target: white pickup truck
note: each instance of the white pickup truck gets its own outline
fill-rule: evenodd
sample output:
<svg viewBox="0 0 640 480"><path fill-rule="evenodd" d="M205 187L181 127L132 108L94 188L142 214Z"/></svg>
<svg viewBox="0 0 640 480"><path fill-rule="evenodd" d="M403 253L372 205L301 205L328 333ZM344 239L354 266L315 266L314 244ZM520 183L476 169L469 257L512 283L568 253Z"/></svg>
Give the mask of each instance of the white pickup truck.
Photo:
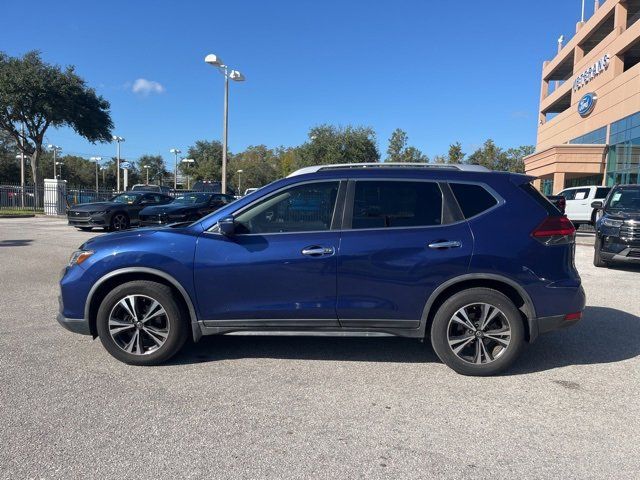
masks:
<svg viewBox="0 0 640 480"><path fill-rule="evenodd" d="M564 196L566 200L566 205L565 214L574 225L587 224L595 225L597 211L591 207L591 203L596 200L604 200L612 187L594 186L585 186L583 187L573 187L565 189L558 194Z"/></svg>

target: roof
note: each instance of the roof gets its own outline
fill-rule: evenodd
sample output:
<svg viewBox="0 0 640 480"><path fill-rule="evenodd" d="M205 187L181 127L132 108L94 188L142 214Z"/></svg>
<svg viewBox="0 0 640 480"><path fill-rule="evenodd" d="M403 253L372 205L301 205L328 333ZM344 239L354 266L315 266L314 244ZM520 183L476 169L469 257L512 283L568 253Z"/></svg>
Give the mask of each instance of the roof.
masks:
<svg viewBox="0 0 640 480"><path fill-rule="evenodd" d="M358 163L342 164L320 165L305 167L295 171L288 176L289 177L318 172L322 171L344 169L389 168L394 169L403 168L443 170L465 171L478 172L489 172L490 170L483 166L466 164L444 164L422 163L415 163L379 162L374 163Z"/></svg>

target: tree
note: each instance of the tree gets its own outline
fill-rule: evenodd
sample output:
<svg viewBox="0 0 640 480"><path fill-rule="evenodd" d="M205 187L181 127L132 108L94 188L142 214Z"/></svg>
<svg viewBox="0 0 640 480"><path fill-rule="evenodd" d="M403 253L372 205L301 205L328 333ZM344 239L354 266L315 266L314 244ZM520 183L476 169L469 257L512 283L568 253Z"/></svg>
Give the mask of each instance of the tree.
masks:
<svg viewBox="0 0 640 480"><path fill-rule="evenodd" d="M15 142L12 137L10 137L8 133L0 130L0 183L18 183L20 180L20 169L19 160L16 159L16 149Z"/></svg>
<svg viewBox="0 0 640 480"><path fill-rule="evenodd" d="M274 151L263 145L250 146L243 152L233 156L229 164L228 173L230 182L238 193L241 194L240 189L261 187L275 180L279 177L279 165L278 158ZM237 171L242 170L240 180ZM242 185L238 185L239 180Z"/></svg>
<svg viewBox="0 0 640 480"><path fill-rule="evenodd" d="M165 175L168 173L165 166L163 158L159 155L143 155L138 160L138 167L141 179L144 183L147 183L147 169L148 173L149 183L155 183L160 184ZM149 167L148 169L144 167Z"/></svg>
<svg viewBox="0 0 640 480"><path fill-rule="evenodd" d="M39 165L42 152L45 133L50 126L55 127L67 126L92 143L111 141L111 132L113 125L109 112L110 104L87 85L85 81L76 74L72 66L63 70L59 67L43 62L38 52L32 51L21 57L11 57L0 51L0 129L8 133L15 141L17 147L30 157L33 180L36 185L40 183ZM20 133L22 124L25 128L25 134Z"/></svg>
<svg viewBox="0 0 640 480"><path fill-rule="evenodd" d="M523 146L509 149L505 151L499 147L489 138L481 147L468 157L467 163L481 165L493 170L514 172L515 173L524 173L524 165L523 158L534 151L534 146Z"/></svg>
<svg viewBox="0 0 640 480"><path fill-rule="evenodd" d="M524 162L524 157L533 154L535 150L535 147L531 145L523 146L515 148L511 148L506 151L504 155L504 162L501 169L507 171L517 173L525 173Z"/></svg>
<svg viewBox="0 0 640 480"><path fill-rule="evenodd" d="M187 158L195 159L195 163L189 167L189 175L194 180L219 181L221 178L222 152L222 144L218 141L211 141L199 140L192 146L188 148ZM233 155L228 153L228 159ZM184 168L181 164L181 169Z"/></svg>
<svg viewBox="0 0 640 480"><path fill-rule="evenodd" d="M324 164L379 162L380 156L376 142L376 136L374 130L369 127L338 127L330 125L321 125L312 128L309 133L309 141L299 147L300 158L298 168L306 166Z"/></svg>
<svg viewBox="0 0 640 480"><path fill-rule="evenodd" d="M391 162L417 163L429 161L428 157L415 147L411 146L407 146L408 140L408 135L401 129L397 128L392 133L389 142L386 161Z"/></svg>
<svg viewBox="0 0 640 480"><path fill-rule="evenodd" d="M448 152L447 163L452 164L459 164L463 163L465 155L462 150L462 146L460 142L456 142L451 144Z"/></svg>
<svg viewBox="0 0 640 480"><path fill-rule="evenodd" d="M396 128L392 133L390 137L388 146L387 151L387 156L386 161L391 162L402 162L403 151L405 150L407 143L408 139L408 135L402 129Z"/></svg>

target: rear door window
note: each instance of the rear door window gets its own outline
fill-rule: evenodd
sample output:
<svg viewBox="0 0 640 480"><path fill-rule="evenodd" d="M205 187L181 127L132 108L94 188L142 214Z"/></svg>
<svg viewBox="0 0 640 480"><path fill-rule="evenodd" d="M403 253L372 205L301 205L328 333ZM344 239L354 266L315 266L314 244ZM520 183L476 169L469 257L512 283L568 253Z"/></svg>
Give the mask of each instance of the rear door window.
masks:
<svg viewBox="0 0 640 480"><path fill-rule="evenodd" d="M573 196L572 200L583 200L588 198L590 191L590 189L586 188L582 189L578 189L574 191L575 193L574 198Z"/></svg>
<svg viewBox="0 0 640 480"><path fill-rule="evenodd" d="M572 200L574 199L576 194L576 190L566 190L562 192L561 191L560 195L564 196L566 201Z"/></svg>
<svg viewBox="0 0 640 480"><path fill-rule="evenodd" d="M388 180L390 181L356 181L355 188L352 223L352 229L408 227L433 226L442 224L442 208L443 204L442 193L437 183L433 182L399 181Z"/></svg>
<svg viewBox="0 0 640 480"><path fill-rule="evenodd" d="M477 184L473 184L451 183L450 186L466 219L473 217L495 206L498 202L494 196L482 186Z"/></svg>

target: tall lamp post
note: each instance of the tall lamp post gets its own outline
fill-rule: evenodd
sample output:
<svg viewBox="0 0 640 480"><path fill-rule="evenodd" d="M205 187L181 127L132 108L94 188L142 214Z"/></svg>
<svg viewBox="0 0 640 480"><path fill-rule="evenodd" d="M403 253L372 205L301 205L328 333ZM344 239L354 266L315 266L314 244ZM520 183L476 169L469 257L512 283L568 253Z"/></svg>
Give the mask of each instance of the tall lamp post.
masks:
<svg viewBox="0 0 640 480"><path fill-rule="evenodd" d="M57 153L62 151L62 147L56 145L50 144L49 143L48 147L53 153L53 178L55 179L57 178L56 171L56 165L58 165L57 158Z"/></svg>
<svg viewBox="0 0 640 480"><path fill-rule="evenodd" d="M149 165L144 165L143 167L146 171L146 185L149 185L149 169L152 167Z"/></svg>
<svg viewBox="0 0 640 480"><path fill-rule="evenodd" d="M97 156L99 157L91 157L90 160L94 162L95 162L95 167L96 167L95 171L96 191L96 195L98 194L99 186L99 162L103 161L102 160L102 157Z"/></svg>
<svg viewBox="0 0 640 480"><path fill-rule="evenodd" d="M56 162L54 162L54 169L56 164L58 166L60 167L58 171L59 171L58 178L59 176L61 180L62 178L62 167L64 164L64 162L58 161Z"/></svg>
<svg viewBox="0 0 640 480"><path fill-rule="evenodd" d="M116 176L117 180L116 182L116 186L118 193L120 190L120 144L126 140L122 137L114 135L111 139L117 143L116 171Z"/></svg>
<svg viewBox="0 0 640 480"><path fill-rule="evenodd" d="M217 68L217 69L224 77L224 109L222 153L221 193L226 193L226 177L227 155L228 125L228 106L229 84L229 80L240 82L245 80L244 74L236 70L229 70L229 66L225 65L221 58L214 54L210 54L205 57L205 62Z"/></svg>
<svg viewBox="0 0 640 480"><path fill-rule="evenodd" d="M174 154L175 158L174 171L174 190L177 190L177 175L178 155L183 152L180 152L182 151L176 148L173 148L169 150L169 152Z"/></svg>
<svg viewBox="0 0 640 480"><path fill-rule="evenodd" d="M194 163L195 163L195 160L191 158L185 158L180 161L186 165L187 179L187 190L191 189L190 188L190 180L189 171L188 167Z"/></svg>
<svg viewBox="0 0 640 480"><path fill-rule="evenodd" d="M244 172L242 171L244 170L240 169L236 172L238 175L238 190L237 194L238 196L242 195L241 192L241 174Z"/></svg>

